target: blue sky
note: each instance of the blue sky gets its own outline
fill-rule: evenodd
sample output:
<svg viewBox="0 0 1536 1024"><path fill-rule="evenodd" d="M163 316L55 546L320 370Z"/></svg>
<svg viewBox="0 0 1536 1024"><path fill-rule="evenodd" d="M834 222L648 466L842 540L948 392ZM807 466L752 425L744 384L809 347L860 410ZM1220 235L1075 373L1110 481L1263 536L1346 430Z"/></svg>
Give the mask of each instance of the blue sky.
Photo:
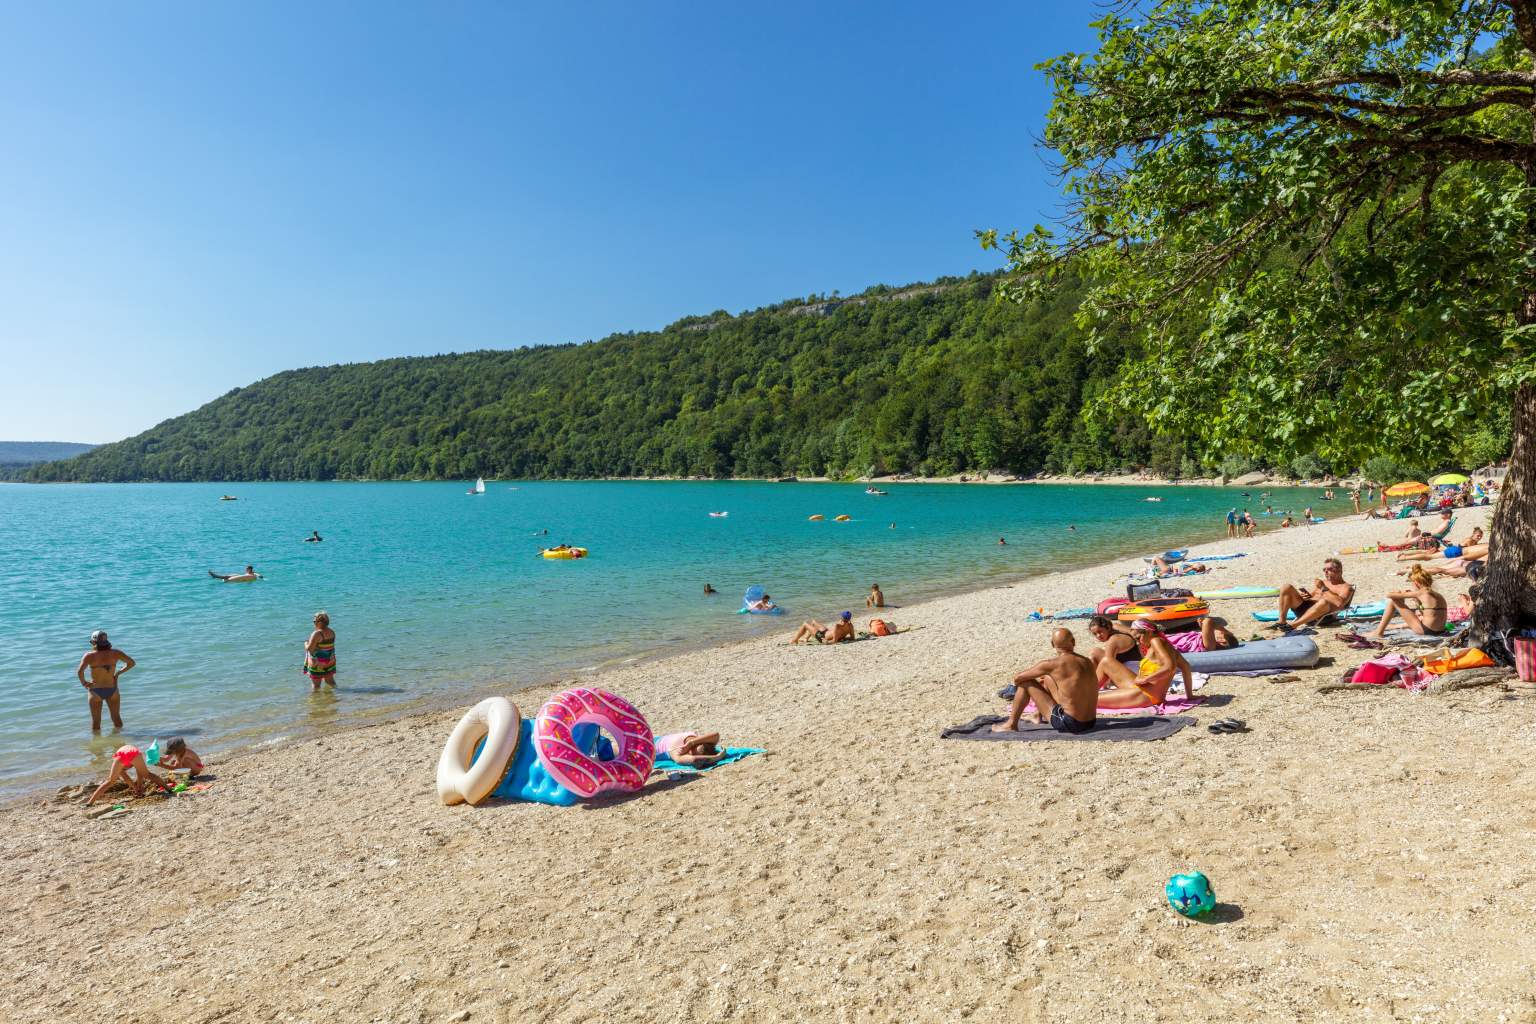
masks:
<svg viewBox="0 0 1536 1024"><path fill-rule="evenodd" d="M850 291L996 267L971 236L977 227L1027 227L1058 210L1057 188L1035 144L1049 101L1036 61L1092 44L1093 3L995 5L628 3L514 5L482 3L42 4L0 0L0 440L107 441L125 437L280 369L395 356L585 340L722 308L734 312L813 292Z"/></svg>

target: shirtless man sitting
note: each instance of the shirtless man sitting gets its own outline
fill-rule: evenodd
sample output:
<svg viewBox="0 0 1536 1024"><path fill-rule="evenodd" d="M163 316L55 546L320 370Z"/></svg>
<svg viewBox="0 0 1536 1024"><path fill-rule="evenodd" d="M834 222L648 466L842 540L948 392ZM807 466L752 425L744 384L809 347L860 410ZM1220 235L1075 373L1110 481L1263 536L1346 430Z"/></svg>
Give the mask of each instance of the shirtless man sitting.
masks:
<svg viewBox="0 0 1536 1024"><path fill-rule="evenodd" d="M1024 670L1014 677L1015 693L1007 721L993 726L992 732L1006 732L1018 730L1025 706L1033 699L1036 710L1027 720L1038 725L1048 719L1053 729L1065 733L1084 733L1094 728L1096 721L1096 699L1098 684L1092 661L1075 652L1075 638L1069 629L1057 628L1051 636L1055 655Z"/></svg>
<svg viewBox="0 0 1536 1024"><path fill-rule="evenodd" d="M1327 558L1323 564L1323 578L1314 580L1312 588L1298 588L1286 583L1279 596L1278 619L1268 628L1277 629L1293 629L1317 622L1350 607L1356 588L1344 580L1341 562L1336 558ZM1293 622L1287 623L1287 616L1294 613L1298 616Z"/></svg>
<svg viewBox="0 0 1536 1024"><path fill-rule="evenodd" d="M1132 624L1132 633L1142 659L1134 671L1116 658L1100 661L1099 671L1107 676L1113 688L1099 693L1097 707L1118 709L1148 707L1163 703L1176 674L1182 674L1186 699L1192 699L1194 693L1190 665L1181 653L1171 646L1167 639L1154 624L1142 618Z"/></svg>
<svg viewBox="0 0 1536 1024"><path fill-rule="evenodd" d="M1101 683L1106 682L1107 677L1100 663L1105 659L1117 661L1135 647L1135 639L1129 630L1122 628L1106 615L1095 615L1088 620L1088 631L1101 644L1090 651L1089 658L1097 670L1098 678Z"/></svg>

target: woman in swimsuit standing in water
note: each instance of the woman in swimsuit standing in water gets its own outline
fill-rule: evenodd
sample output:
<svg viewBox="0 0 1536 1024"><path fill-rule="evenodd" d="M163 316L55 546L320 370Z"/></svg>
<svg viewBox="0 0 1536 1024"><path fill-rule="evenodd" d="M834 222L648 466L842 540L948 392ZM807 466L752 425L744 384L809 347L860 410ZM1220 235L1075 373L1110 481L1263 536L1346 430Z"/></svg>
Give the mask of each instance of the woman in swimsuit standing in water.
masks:
<svg viewBox="0 0 1536 1024"><path fill-rule="evenodd" d="M101 731L101 713L103 702L107 706L115 728L122 729L123 723L120 713L118 682L121 675L136 666L134 660L125 653L114 649L105 631L97 630L91 636L92 649L86 652L77 667L77 678L90 694L89 703L93 732ZM87 682L85 674L88 667L91 673L91 680ZM119 662L123 663L123 668L117 669Z"/></svg>
<svg viewBox="0 0 1536 1024"><path fill-rule="evenodd" d="M314 629L304 646L305 656L304 673L310 678L313 690L319 690L323 682L334 687L336 666L335 651L335 632L329 628L329 618L327 612L319 611L313 618Z"/></svg>

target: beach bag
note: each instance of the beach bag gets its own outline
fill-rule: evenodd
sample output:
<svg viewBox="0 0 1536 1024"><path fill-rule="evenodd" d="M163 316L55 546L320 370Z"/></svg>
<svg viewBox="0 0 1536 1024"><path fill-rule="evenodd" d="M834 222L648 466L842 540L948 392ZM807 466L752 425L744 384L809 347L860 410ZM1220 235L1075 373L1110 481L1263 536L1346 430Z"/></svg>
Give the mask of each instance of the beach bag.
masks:
<svg viewBox="0 0 1536 1024"><path fill-rule="evenodd" d="M895 630L894 624L888 623L882 619L877 618L870 620L869 624L871 632L876 636L887 636L893 634Z"/></svg>
<svg viewBox="0 0 1536 1024"><path fill-rule="evenodd" d="M1138 603L1143 600L1163 596L1161 585L1157 580L1144 583L1129 583L1126 588L1126 598L1131 603Z"/></svg>
<svg viewBox="0 0 1536 1024"><path fill-rule="evenodd" d="M1358 684L1385 684L1393 681L1399 673L1410 666L1412 662L1402 654L1392 652L1367 661L1357 668L1350 682Z"/></svg>
<svg viewBox="0 0 1536 1024"><path fill-rule="evenodd" d="M1182 598L1187 599L1195 597L1193 591L1183 588L1169 588L1163 590L1159 596L1165 598Z"/></svg>
<svg viewBox="0 0 1536 1024"><path fill-rule="evenodd" d="M1447 649L1442 649L1424 660L1423 665L1424 671L1434 675L1441 675L1456 671L1474 668L1495 666L1495 662L1482 650L1474 648L1459 652L1451 652Z"/></svg>
<svg viewBox="0 0 1536 1024"><path fill-rule="evenodd" d="M1513 653L1514 664L1519 680L1527 682L1536 682L1536 639L1526 637L1512 636L1505 641Z"/></svg>

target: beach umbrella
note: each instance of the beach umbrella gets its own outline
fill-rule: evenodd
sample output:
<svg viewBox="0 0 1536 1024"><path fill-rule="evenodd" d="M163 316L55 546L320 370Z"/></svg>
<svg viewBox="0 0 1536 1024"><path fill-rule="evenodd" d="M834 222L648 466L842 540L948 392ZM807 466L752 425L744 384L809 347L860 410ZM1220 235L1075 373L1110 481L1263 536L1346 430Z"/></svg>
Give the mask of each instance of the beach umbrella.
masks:
<svg viewBox="0 0 1536 1024"><path fill-rule="evenodd" d="M1446 473L1435 477L1429 482L1436 486L1456 486L1466 483L1469 478L1465 475L1457 473Z"/></svg>
<svg viewBox="0 0 1536 1024"><path fill-rule="evenodd" d="M1386 496L1397 497L1424 493L1431 490L1430 486L1421 482L1411 481L1396 483L1383 492Z"/></svg>

